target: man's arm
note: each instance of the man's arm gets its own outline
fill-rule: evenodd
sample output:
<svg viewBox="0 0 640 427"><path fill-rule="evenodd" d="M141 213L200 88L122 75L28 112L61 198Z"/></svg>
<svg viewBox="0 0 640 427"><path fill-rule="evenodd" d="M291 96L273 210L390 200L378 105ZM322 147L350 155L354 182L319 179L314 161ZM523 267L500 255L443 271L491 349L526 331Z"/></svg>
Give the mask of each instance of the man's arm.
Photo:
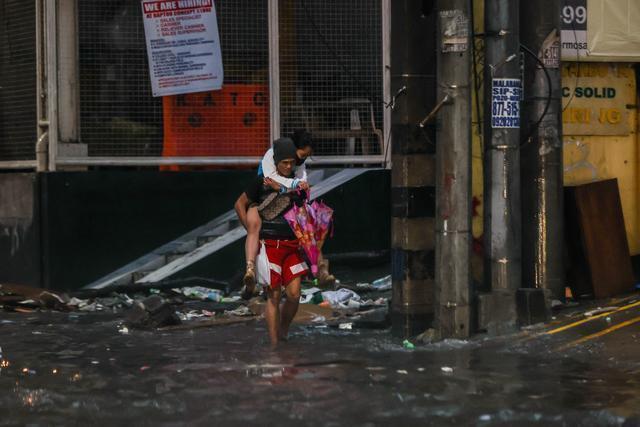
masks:
<svg viewBox="0 0 640 427"><path fill-rule="evenodd" d="M247 213L249 205L249 200L246 193L244 191L234 204L234 208L241 223L246 230L247 228Z"/></svg>

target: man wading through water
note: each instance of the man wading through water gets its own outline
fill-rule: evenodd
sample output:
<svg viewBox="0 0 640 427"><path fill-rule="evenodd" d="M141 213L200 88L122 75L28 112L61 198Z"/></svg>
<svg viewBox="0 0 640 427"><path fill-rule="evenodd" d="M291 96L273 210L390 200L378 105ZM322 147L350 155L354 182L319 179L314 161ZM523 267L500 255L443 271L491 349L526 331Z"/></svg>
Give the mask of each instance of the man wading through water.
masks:
<svg viewBox="0 0 640 427"><path fill-rule="evenodd" d="M300 297L301 277L307 274L308 268L301 255L298 240L284 216L293 203L304 203L305 195L297 193L278 194L280 185L266 183L262 176L254 178L243 194L239 197L234 206L240 221L247 229L247 211L249 207L257 206L262 218L262 224L259 237L264 242L268 259L271 267L271 285L266 289L268 298L265 313L271 343L275 346L281 340L286 339L290 325L298 309ZM292 176L296 161L296 147L290 138L280 138L273 143L273 155L278 174L288 178ZM281 292L284 287L285 301L280 310ZM253 289L245 289L245 293L253 294Z"/></svg>

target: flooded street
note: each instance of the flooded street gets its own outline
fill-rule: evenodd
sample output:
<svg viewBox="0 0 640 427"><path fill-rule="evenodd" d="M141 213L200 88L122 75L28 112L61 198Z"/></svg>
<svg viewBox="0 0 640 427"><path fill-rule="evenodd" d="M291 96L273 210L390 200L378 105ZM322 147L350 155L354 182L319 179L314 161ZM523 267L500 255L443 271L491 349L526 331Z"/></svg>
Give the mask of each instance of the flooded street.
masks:
<svg viewBox="0 0 640 427"><path fill-rule="evenodd" d="M183 425L474 425L609 426L638 425L640 402L640 364L637 359L640 336L636 323L628 329L619 355L610 353L615 347L604 348L600 341L562 351L555 350L563 342L555 336L531 338L532 334L496 339L481 338L416 346L416 350L407 350L386 330L343 330L322 326L295 326L290 340L275 351L269 349L264 320L230 326L166 332L131 331L127 334L119 333L120 316L109 313L42 313L27 314L3 313L0 322L0 391L0 425Z"/></svg>

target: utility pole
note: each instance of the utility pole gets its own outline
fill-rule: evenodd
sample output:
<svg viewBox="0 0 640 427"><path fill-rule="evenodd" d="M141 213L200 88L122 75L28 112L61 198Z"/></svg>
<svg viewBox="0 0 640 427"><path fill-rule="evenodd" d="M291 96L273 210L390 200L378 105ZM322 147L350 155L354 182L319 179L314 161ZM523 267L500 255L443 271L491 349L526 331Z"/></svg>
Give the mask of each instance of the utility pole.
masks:
<svg viewBox="0 0 640 427"><path fill-rule="evenodd" d="M527 243L523 247L523 287L543 290L547 299L564 299L563 271L563 179L561 81L560 58L560 34L561 0L530 0L521 4L521 39L525 55L524 95L522 125L522 154L523 241Z"/></svg>
<svg viewBox="0 0 640 427"><path fill-rule="evenodd" d="M491 285L491 294L480 296L479 317L480 326L495 334L514 330L517 324L516 293L521 283L520 129L520 104L521 90L519 32L519 1L507 0L485 0L485 111L484 217L485 280Z"/></svg>
<svg viewBox="0 0 640 427"><path fill-rule="evenodd" d="M392 328L394 335L408 337L421 333L431 326L434 318L434 273L435 251L434 224L435 200L435 164L432 128L421 128L418 123L434 107L435 69L435 42L434 23L435 11L425 10L423 0L395 0L391 2L391 93L397 94L388 107L392 109L392 176L391 180L392 208L392 271L393 291L391 309Z"/></svg>
<svg viewBox="0 0 640 427"><path fill-rule="evenodd" d="M460 338L469 337L471 328L470 289L471 280L470 267L471 243L471 102L470 89L471 75L470 71L472 42L471 38L470 5L469 0L438 0L438 13L437 78L438 86L437 97L440 101L441 109L438 117L436 167L436 295L436 330L440 338L456 337Z"/></svg>

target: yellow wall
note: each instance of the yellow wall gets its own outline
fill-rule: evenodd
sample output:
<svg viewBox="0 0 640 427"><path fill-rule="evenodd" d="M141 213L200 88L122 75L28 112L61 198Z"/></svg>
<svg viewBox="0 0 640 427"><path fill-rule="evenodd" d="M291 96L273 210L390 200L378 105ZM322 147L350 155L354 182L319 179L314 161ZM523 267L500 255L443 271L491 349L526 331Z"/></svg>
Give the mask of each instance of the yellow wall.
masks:
<svg viewBox="0 0 640 427"><path fill-rule="evenodd" d="M477 113L477 106L476 101L480 103L480 114L482 114L483 106L483 88L479 87L477 100L475 90L472 90L472 119L473 123L472 132L472 188L474 212L472 220L472 234L474 238L478 239L482 237L483 231L483 167L482 139L482 123L478 127L479 119ZM484 7L483 2L473 2L474 10L474 29L476 34L481 34L484 30ZM475 47L479 50L483 48L481 38L477 38L475 41ZM482 64L478 63L473 71L477 72L482 78Z"/></svg>
<svg viewBox="0 0 640 427"><path fill-rule="evenodd" d="M581 81L598 82L597 87L607 87L607 82L624 78L625 84L618 89L616 102L619 109L628 114L626 118L628 125L622 135L564 135L564 172L565 185L571 185L617 177L629 244L632 255L640 254L640 238L639 173L639 156L637 132L638 117L636 107L636 82L634 69L629 64L608 64L582 63L578 66L575 62L563 65L563 86L573 92L574 87L583 85ZM577 104L581 106L602 104L602 100L590 101L569 96L563 97L564 123L573 119L566 113ZM595 113L591 118L591 122L599 123ZM587 129L584 133L598 133ZM585 129L591 124L584 124Z"/></svg>

